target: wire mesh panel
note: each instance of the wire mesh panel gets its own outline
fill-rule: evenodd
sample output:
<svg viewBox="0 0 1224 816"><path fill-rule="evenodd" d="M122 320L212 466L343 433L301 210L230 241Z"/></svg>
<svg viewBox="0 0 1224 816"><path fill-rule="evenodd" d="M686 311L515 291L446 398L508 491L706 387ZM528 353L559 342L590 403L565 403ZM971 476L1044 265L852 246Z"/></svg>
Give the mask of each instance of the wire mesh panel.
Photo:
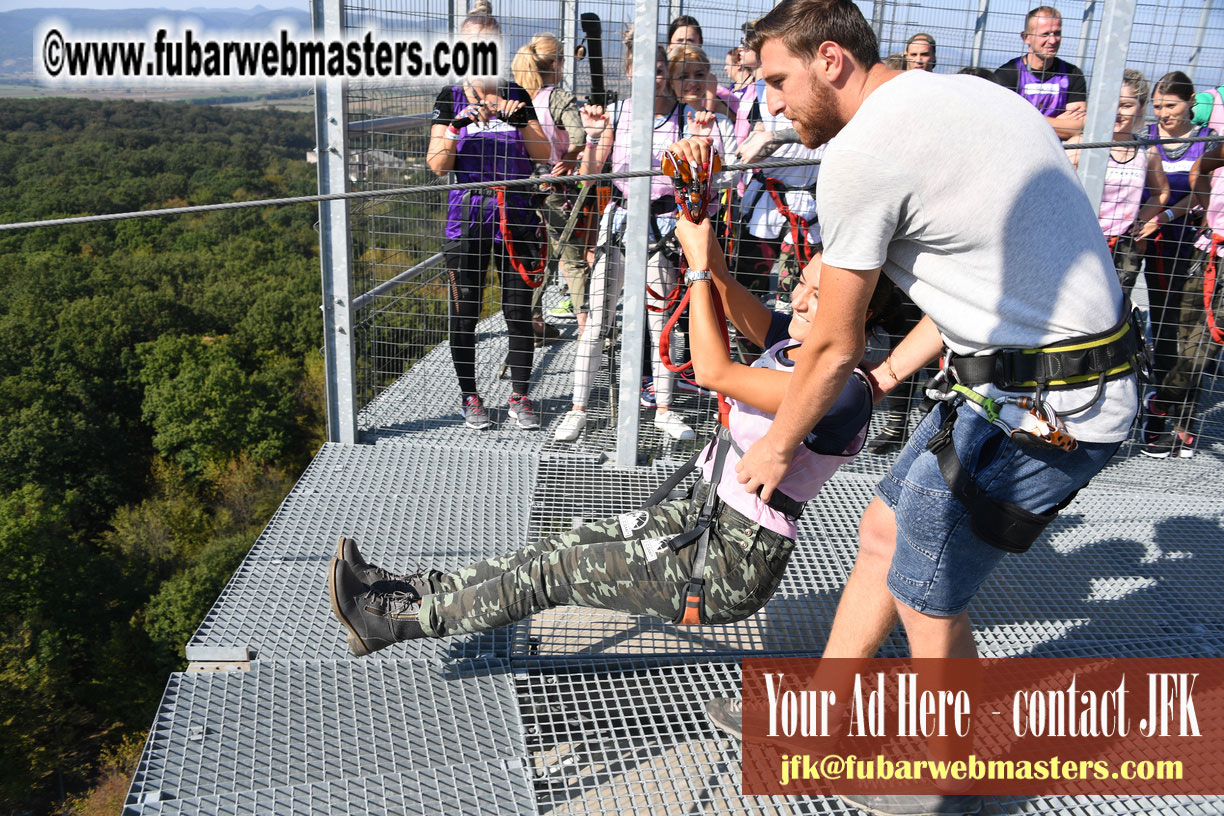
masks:
<svg viewBox="0 0 1224 816"><path fill-rule="evenodd" d="M486 222L526 208L521 227L550 226L507 250L496 236L488 247L446 237L458 233L453 173L430 165L431 136L440 133L433 113L443 85L437 87L349 87L349 180L355 189L373 190L436 182L438 191L363 200L352 213L358 392L362 429L374 433L416 431L448 424L465 433L489 424L461 403L477 396L496 427L534 428L538 419L564 450L608 449L616 418L618 296L618 247L616 219L601 217L626 205L620 183L596 182L582 194L571 184L537 189L499 207L491 181L481 200ZM1216 414L1219 346L1206 327L1203 264L1193 264L1208 194L1192 200L1172 189L1163 211L1121 224L1107 201L1101 221L1134 302L1143 310L1156 355L1155 401L1146 406L1122 455L1189 456L1204 450L1224 454ZM566 170L615 170L616 136L580 147L571 141L598 132L590 122L573 130L576 107L584 102L605 102L607 130L616 132L629 90L631 3L533 2L520 9L491 8L500 21L502 77L549 83L576 94L565 129L559 107L548 144L571 138ZM682 103L716 113L722 150L729 159L753 151L753 130L773 130L767 90L753 72L756 57L742 49L747 24L769 10L769 2L721 2L695 9L674 2L660 8L659 45L672 61L662 64L654 115L666 118ZM788 289L820 240L813 197L819 153L789 145L778 157L812 159L812 168L750 172L726 181L717 223L732 271L767 303L785 310ZM953 73L967 67L1005 67L1031 50L1027 2L953 0L921 5L878 1L857 3L878 32L882 57L895 56L897 64ZM1131 132L1158 137L1198 135L1199 125L1157 116L1151 102L1154 81L1175 69L1192 72L1192 92L1224 81L1218 57L1224 46L1212 3L1139 3L1131 33L1128 64L1145 75L1147 88ZM660 376L658 340L666 317L676 311L681 290L673 286L683 261L666 237L669 206L664 195L652 205L649 263L662 276L648 281L646 314L623 316L649 323L641 388L644 428L668 406L691 428L713 413L713 401L682 374ZM459 2L369 2L346 7L347 25L391 32L454 32L469 12ZM1104 4L1090 1L1062 4L1059 57L1082 68L1086 85L1092 82ZM890 395L873 430L883 452L894 450L916 422L927 372ZM1113 147L1113 167L1127 164L1134 153L1161 153L1169 172L1208 149L1202 144L1156 148ZM916 312L875 330L867 362L879 359L916 317ZM687 359L685 319L679 316L668 336L673 366ZM536 72L514 74L510 65L522 49L554 58L535 62ZM544 285L527 293L518 279L546 258ZM524 391L535 402L524 421L509 402ZM601 313L590 343L580 341L592 305ZM733 337L733 352L751 360L754 349ZM684 82L688 74L707 76L704 91ZM434 361L407 383L403 375L427 359ZM663 435L687 434L683 427L664 420ZM594 289L604 284L606 308L593 302ZM573 346L573 352L549 354L553 342ZM543 159L536 172L551 172L558 162ZM535 102L557 108L550 91ZM467 88L444 104L469 101ZM586 409L580 420L566 416L576 408ZM1200 119L1211 105L1198 100ZM464 281L451 280L462 265Z"/></svg>

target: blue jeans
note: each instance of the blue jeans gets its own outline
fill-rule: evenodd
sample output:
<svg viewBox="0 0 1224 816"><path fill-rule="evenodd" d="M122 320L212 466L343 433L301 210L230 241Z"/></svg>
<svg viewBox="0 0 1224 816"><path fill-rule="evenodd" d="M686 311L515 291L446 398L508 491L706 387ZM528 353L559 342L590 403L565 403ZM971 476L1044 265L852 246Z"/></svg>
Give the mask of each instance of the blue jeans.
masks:
<svg viewBox="0 0 1224 816"><path fill-rule="evenodd" d="M940 471L936 456L926 448L952 408L943 402L924 418L875 492L894 511L897 527L896 547L886 582L893 597L917 611L936 616L953 616L963 611L1006 552L983 541L971 529L969 513L961 501L952 494ZM1121 443L1080 443L1074 452L1039 449L1017 444L970 407L961 404L954 427L953 443L962 465L991 500L1013 503L1033 513L1044 513L1085 485L1106 464Z"/></svg>

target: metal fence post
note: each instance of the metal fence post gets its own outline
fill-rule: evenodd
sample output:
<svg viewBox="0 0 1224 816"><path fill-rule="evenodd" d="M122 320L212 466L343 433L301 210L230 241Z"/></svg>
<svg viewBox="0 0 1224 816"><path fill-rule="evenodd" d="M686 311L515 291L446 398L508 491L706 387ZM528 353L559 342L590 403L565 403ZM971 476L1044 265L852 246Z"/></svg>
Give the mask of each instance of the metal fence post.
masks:
<svg viewBox="0 0 1224 816"><path fill-rule="evenodd" d="M1090 0L1085 4L1085 8L1083 13L1079 44L1077 54L1076 64L1082 68L1086 57L1089 33L1092 22L1094 18L1097 5L1097 0Z"/></svg>
<svg viewBox="0 0 1224 816"><path fill-rule="evenodd" d="M577 33L578 13L577 0L563 0L561 22L561 53L565 58L564 74L559 84L571 93L576 93L576 78L577 60L575 56L575 51L578 44Z"/></svg>
<svg viewBox="0 0 1224 816"><path fill-rule="evenodd" d="M1204 0L1198 24L1194 46L1187 64L1189 74L1192 79L1197 77L1198 64L1202 52L1205 34L1210 23L1210 16L1213 9L1213 0Z"/></svg>
<svg viewBox="0 0 1224 816"><path fill-rule="evenodd" d="M319 203L319 230L323 304L325 373L327 413L327 437L329 441L353 444L358 440L355 391L355 360L352 339L353 313L351 302L352 278L348 200L332 200ZM341 78L331 78L315 82L315 110L319 193L325 195L347 191L346 93ZM323 41L338 41L345 33L342 0L311 0L312 24L315 37Z"/></svg>
<svg viewBox="0 0 1224 816"><path fill-rule="evenodd" d="M981 59L989 7L989 0L980 0L977 16L975 20L971 60L971 65L977 67L981 67Z"/></svg>
<svg viewBox="0 0 1224 816"><path fill-rule="evenodd" d="M617 421L616 463L619 468L636 466L639 434L639 404L642 372L641 353L646 335L645 291L649 233L651 178L645 176L628 179L627 187L627 225L624 241L625 280ZM630 130L631 152L628 170L633 171L648 170L652 168L655 83L655 57L658 33L659 0L635 0L635 30L631 94L634 104Z"/></svg>
<svg viewBox="0 0 1224 816"><path fill-rule="evenodd" d="M1126 63L1137 0L1116 0L1108 5L1099 30L1083 137L1085 142L1112 141L1122 76ZM1079 175L1095 211L1099 209L1104 187L1109 150L1083 150L1079 160Z"/></svg>

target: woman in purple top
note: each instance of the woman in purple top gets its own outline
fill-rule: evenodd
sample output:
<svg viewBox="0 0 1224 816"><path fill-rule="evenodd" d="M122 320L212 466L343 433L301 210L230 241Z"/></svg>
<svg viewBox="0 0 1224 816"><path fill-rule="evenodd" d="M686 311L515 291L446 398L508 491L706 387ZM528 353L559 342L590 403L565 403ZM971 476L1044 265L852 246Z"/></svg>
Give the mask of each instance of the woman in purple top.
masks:
<svg viewBox="0 0 1224 816"><path fill-rule="evenodd" d="M449 343L461 395L461 410L467 428L484 429L492 425L478 392L475 371L475 328L480 312L486 269L494 262L500 278L502 309L507 328L512 392L509 403L509 415L521 429L539 429L540 419L527 395L530 380L534 343L530 306L531 289L515 264L531 270L538 266L541 224L530 192L523 188L508 189L503 197L510 242L503 233L501 207L494 189L453 190L448 193L446 236L453 244L447 255L449 279ZM527 92L513 82L496 83L473 80L444 88L436 98L427 157L428 166L440 177L452 172L456 183L500 181L530 177L534 162L548 163L551 147L542 130ZM461 25L462 34L496 34L499 30L496 19L486 14L473 14Z"/></svg>
<svg viewBox="0 0 1224 816"><path fill-rule="evenodd" d="M1155 458L1166 458L1174 453L1184 456L1194 455L1194 438L1190 431L1191 416L1197 397L1197 388L1189 390L1174 383L1181 356L1181 335L1186 329L1181 318L1184 308L1195 308L1194 294L1188 291L1187 282L1192 276L1195 236L1199 223L1199 215L1191 211L1191 170L1210 145L1205 142L1157 145L1157 149L1170 189L1169 206L1153 219L1159 224L1159 242L1149 252L1145 269L1149 298L1149 312L1154 338L1154 372L1157 384L1154 395L1146 402L1142 453ZM1152 139L1198 137L1215 134L1211 127L1194 127L1191 110L1194 99L1194 88L1190 78L1179 70L1163 76L1154 86L1151 102L1158 121L1150 125L1146 134ZM1200 290L1196 307L1202 307Z"/></svg>

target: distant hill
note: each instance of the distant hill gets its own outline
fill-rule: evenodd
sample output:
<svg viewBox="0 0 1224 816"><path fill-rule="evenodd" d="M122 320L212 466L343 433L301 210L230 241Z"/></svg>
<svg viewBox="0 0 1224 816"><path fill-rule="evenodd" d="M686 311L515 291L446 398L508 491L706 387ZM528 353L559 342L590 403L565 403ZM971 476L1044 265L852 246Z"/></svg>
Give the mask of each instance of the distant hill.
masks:
<svg viewBox="0 0 1224 816"><path fill-rule="evenodd" d="M257 7L253 9L212 9L200 8L184 11L161 9L96 10L92 9L25 9L0 13L0 77L29 75L33 73L34 31L41 21L50 17L60 18L77 31L114 31L134 33L145 32L152 18L164 18L181 24L189 21L206 29L218 31L264 31L280 20L291 20L301 29L310 29L309 13L298 9L271 9Z"/></svg>

